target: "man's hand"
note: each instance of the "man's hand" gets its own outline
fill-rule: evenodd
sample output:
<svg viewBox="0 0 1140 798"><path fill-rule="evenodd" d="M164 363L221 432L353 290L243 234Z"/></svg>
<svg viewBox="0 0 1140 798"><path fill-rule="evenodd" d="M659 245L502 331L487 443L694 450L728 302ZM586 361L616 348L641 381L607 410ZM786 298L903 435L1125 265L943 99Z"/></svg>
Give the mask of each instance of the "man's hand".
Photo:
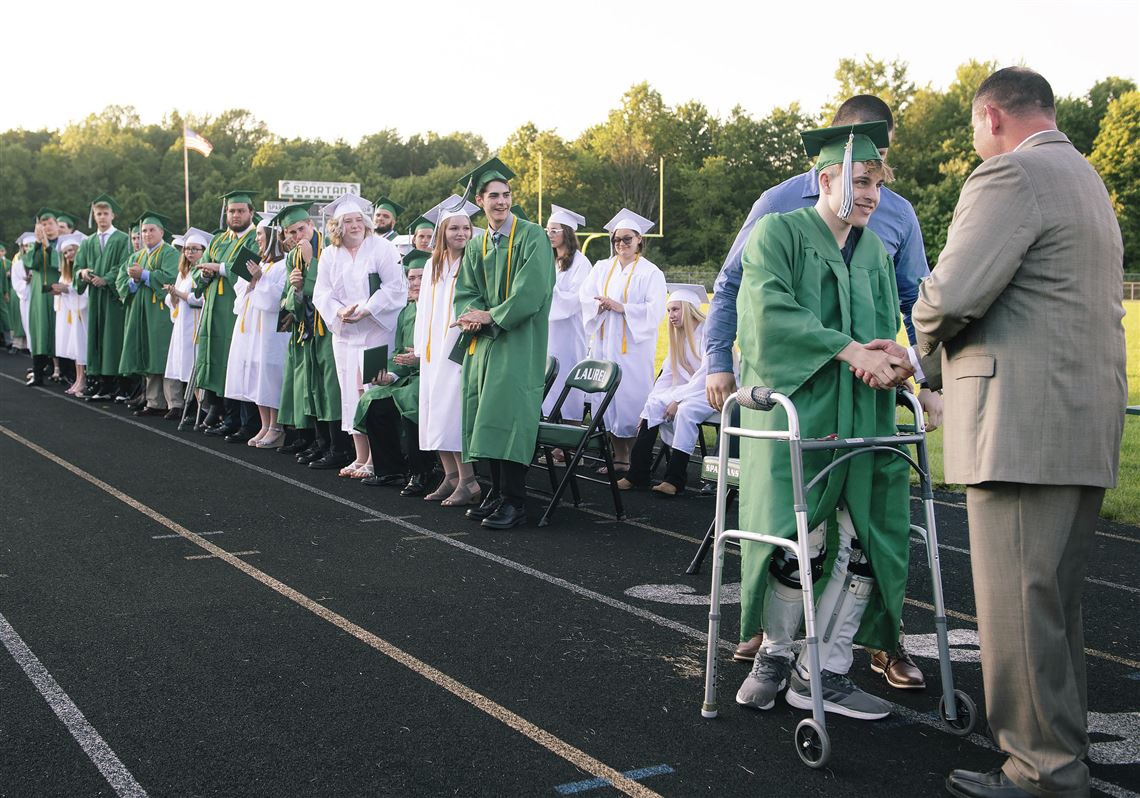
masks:
<svg viewBox="0 0 1140 798"><path fill-rule="evenodd" d="M373 385L381 386L390 384L394 382L396 378L396 376L390 372L382 370L372 382Z"/></svg>
<svg viewBox="0 0 1140 798"><path fill-rule="evenodd" d="M925 412L927 418L926 425L926 430L930 432L935 430L941 426L943 422L943 400L941 394L926 388L922 388L918 393L917 397L920 404Z"/></svg>
<svg viewBox="0 0 1140 798"><path fill-rule="evenodd" d="M136 281L140 281L142 276L143 269L141 265L135 264L128 267L127 271L130 278Z"/></svg>
<svg viewBox="0 0 1140 798"><path fill-rule="evenodd" d="M676 401L671 401L665 410L663 414L666 421L673 421L675 418L680 404Z"/></svg>
<svg viewBox="0 0 1140 798"><path fill-rule="evenodd" d="M394 355L393 359L398 365L405 366L414 366L419 363L419 358L415 355L412 347L406 347L406 352Z"/></svg>
<svg viewBox="0 0 1140 798"><path fill-rule="evenodd" d="M85 282L92 283L92 273L89 268L85 268L78 271L78 277Z"/></svg>
<svg viewBox="0 0 1140 798"><path fill-rule="evenodd" d="M92 274L90 281L92 285L99 288L108 286L108 281L97 275Z"/></svg>
<svg viewBox="0 0 1140 798"><path fill-rule="evenodd" d="M200 263L196 265L198 269L209 277L213 277L219 274L221 265L217 263Z"/></svg>
<svg viewBox="0 0 1140 798"><path fill-rule="evenodd" d="M296 291L300 291L302 288L304 280L304 275L299 267L295 267L290 273L289 278L289 283Z"/></svg>
<svg viewBox="0 0 1140 798"><path fill-rule="evenodd" d="M307 239L301 241L297 246L297 248L300 252L302 261L307 265L311 261L313 254L312 242Z"/></svg>
<svg viewBox="0 0 1140 798"><path fill-rule="evenodd" d="M907 378L911 372L909 362L905 355L901 359L888 353L882 349L870 349L853 341L834 357L835 359L848 364L852 372L872 388L881 389L893 388ZM902 372L905 366L906 372Z"/></svg>
<svg viewBox="0 0 1140 798"><path fill-rule="evenodd" d="M737 387L734 374L730 372L721 372L717 373L709 373L706 378L706 398L709 405L718 411L722 410L726 399L736 391Z"/></svg>
<svg viewBox="0 0 1140 798"><path fill-rule="evenodd" d="M876 389L885 389L893 387L902 383L914 374L914 369L909 357L907 348L892 340L884 339L875 339L863 346L868 350L885 352L892 360L894 376L892 382L886 382L862 369L852 365L851 370L857 378L862 380L870 387Z"/></svg>

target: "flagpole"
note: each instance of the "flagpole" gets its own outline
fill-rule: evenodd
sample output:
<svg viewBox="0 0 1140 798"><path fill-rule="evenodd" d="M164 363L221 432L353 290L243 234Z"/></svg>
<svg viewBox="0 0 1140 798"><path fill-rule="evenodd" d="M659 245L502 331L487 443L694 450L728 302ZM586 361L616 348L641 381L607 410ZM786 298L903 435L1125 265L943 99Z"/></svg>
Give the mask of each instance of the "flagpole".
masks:
<svg viewBox="0 0 1140 798"><path fill-rule="evenodd" d="M186 230L190 228L190 204L189 183L188 160L188 149L186 139L186 127L184 123L183 132L184 173L185 205Z"/></svg>

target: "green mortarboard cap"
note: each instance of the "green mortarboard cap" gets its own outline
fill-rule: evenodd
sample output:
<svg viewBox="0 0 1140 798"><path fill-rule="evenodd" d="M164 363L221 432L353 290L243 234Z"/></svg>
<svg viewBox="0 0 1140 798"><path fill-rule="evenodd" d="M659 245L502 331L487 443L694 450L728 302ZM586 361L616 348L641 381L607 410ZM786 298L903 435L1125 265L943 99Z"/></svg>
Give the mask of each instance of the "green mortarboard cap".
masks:
<svg viewBox="0 0 1140 798"><path fill-rule="evenodd" d="M146 224L150 224L158 226L165 231L169 229L170 219L164 215L153 211L145 211L136 221L136 225L140 226Z"/></svg>
<svg viewBox="0 0 1140 798"><path fill-rule="evenodd" d="M805 131L800 134L808 157L818 157L815 165L818 170L844 161L845 151L849 138L853 136L851 162L881 161L882 157L878 150L889 147L888 127L886 121L877 121L852 125L846 125Z"/></svg>
<svg viewBox="0 0 1140 798"><path fill-rule="evenodd" d="M524 221L530 221L529 217L525 213L522 208L520 204L513 204L510 209L511 213L518 218Z"/></svg>
<svg viewBox="0 0 1140 798"><path fill-rule="evenodd" d="M221 197L227 206L233 203L242 203L250 205L252 207L254 203L254 197L257 193L251 190L239 189L228 192Z"/></svg>
<svg viewBox="0 0 1140 798"><path fill-rule="evenodd" d="M383 208L387 210L395 216L398 216L406 210L405 207L385 196L380 196L373 204L376 210Z"/></svg>
<svg viewBox="0 0 1140 798"><path fill-rule="evenodd" d="M283 230L296 223L310 218L310 209L314 202L309 201L290 205L284 207L272 218L271 223L279 227Z"/></svg>
<svg viewBox="0 0 1140 798"><path fill-rule="evenodd" d="M128 229L128 233L138 233L140 228L139 222L138 221L132 223Z"/></svg>
<svg viewBox="0 0 1140 798"><path fill-rule="evenodd" d="M402 264L405 272L415 268L424 268L427 260L431 257L431 253L427 251L413 249L403 256Z"/></svg>
<svg viewBox="0 0 1140 798"><path fill-rule="evenodd" d="M53 219L57 219L60 213L60 212L54 209L45 207L38 210L35 217L37 221L50 218Z"/></svg>
<svg viewBox="0 0 1140 798"><path fill-rule="evenodd" d="M435 226L430 220L423 216L421 216L412 222L408 229L409 235L412 235L419 230L424 229L434 230Z"/></svg>
<svg viewBox="0 0 1140 798"><path fill-rule="evenodd" d="M4 242L0 241L0 250L5 250L5 252L8 248L8 245Z"/></svg>
<svg viewBox="0 0 1140 798"><path fill-rule="evenodd" d="M494 180L508 182L516 176L514 172L495 156L460 178L459 184L466 187L470 181L472 190L476 195L480 193L485 185Z"/></svg>
<svg viewBox="0 0 1140 798"><path fill-rule="evenodd" d="M74 230L78 228L79 220L75 215L65 212L57 212L56 215L57 220L66 223Z"/></svg>
<svg viewBox="0 0 1140 798"><path fill-rule="evenodd" d="M106 204L112 209L113 213L117 215L121 213L121 208L115 200L106 193L103 193L92 199L89 205L92 206L99 204Z"/></svg>

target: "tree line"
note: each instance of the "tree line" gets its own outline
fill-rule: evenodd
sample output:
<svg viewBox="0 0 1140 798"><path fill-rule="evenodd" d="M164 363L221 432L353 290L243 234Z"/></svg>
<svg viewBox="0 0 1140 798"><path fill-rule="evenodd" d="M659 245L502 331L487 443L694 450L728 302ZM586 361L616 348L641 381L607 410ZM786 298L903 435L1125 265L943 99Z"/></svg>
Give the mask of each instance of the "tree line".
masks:
<svg viewBox="0 0 1140 798"><path fill-rule="evenodd" d="M809 167L797 135L804 128L826 125L839 101L855 93L877 93L896 113L896 133L889 157L897 178L891 187L913 203L922 226L929 261L935 266L961 186L978 161L971 144L970 103L977 85L999 65L971 60L959 66L949 87L915 86L904 62L868 58L840 60L836 72L836 91L826 107L810 112L793 103L758 117L738 106L721 119L696 100L670 106L647 82L632 86L606 118L571 140L527 122L513 132L497 153L519 173L513 185L516 200L533 220L538 215L540 156L544 218L552 201L584 214L595 231L623 205L656 221L659 211L660 163L664 163L664 237L650 241L651 257L663 267L706 267L704 275L714 274L753 201L763 190ZM458 178L492 153L485 140L474 132L416 134L404 139L392 128L366 136L358 143L278 137L248 111L237 109L202 118L172 112L158 124L144 124L132 107L111 106L59 131L11 129L0 134L0 239L9 242L30 227L35 209L47 204L85 217L89 197L106 190L132 214L151 208L183 220L182 125L203 134L215 147L209 159L191 152L191 223L209 231L218 225L219 195L235 187L254 189L264 199L275 199L278 179L359 182L366 199L385 194L409 208L397 221L402 227L454 190ZM1116 207L1125 241L1125 267L1140 272L1140 92L1132 80L1106 76L1082 95L1057 98L1058 125L1102 175Z"/></svg>

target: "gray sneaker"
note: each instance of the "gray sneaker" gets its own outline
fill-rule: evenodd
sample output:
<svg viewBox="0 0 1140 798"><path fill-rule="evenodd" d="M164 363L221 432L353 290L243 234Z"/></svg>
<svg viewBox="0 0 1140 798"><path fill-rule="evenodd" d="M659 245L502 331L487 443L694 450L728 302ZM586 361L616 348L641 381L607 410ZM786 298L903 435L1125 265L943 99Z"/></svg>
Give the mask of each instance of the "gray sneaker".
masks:
<svg viewBox="0 0 1140 798"><path fill-rule="evenodd" d="M771 656L761 651L756 656L751 671L736 694L736 702L741 705L763 710L771 709L779 692L786 687L792 667L792 658Z"/></svg>
<svg viewBox="0 0 1140 798"><path fill-rule="evenodd" d="M824 710L860 720L878 720L890 714L892 705L888 702L863 691L855 685L847 675L821 670L821 687ZM801 677L797 669L791 676L789 688L785 696L786 700L791 706L801 709L812 710L812 701L810 683L807 678Z"/></svg>

